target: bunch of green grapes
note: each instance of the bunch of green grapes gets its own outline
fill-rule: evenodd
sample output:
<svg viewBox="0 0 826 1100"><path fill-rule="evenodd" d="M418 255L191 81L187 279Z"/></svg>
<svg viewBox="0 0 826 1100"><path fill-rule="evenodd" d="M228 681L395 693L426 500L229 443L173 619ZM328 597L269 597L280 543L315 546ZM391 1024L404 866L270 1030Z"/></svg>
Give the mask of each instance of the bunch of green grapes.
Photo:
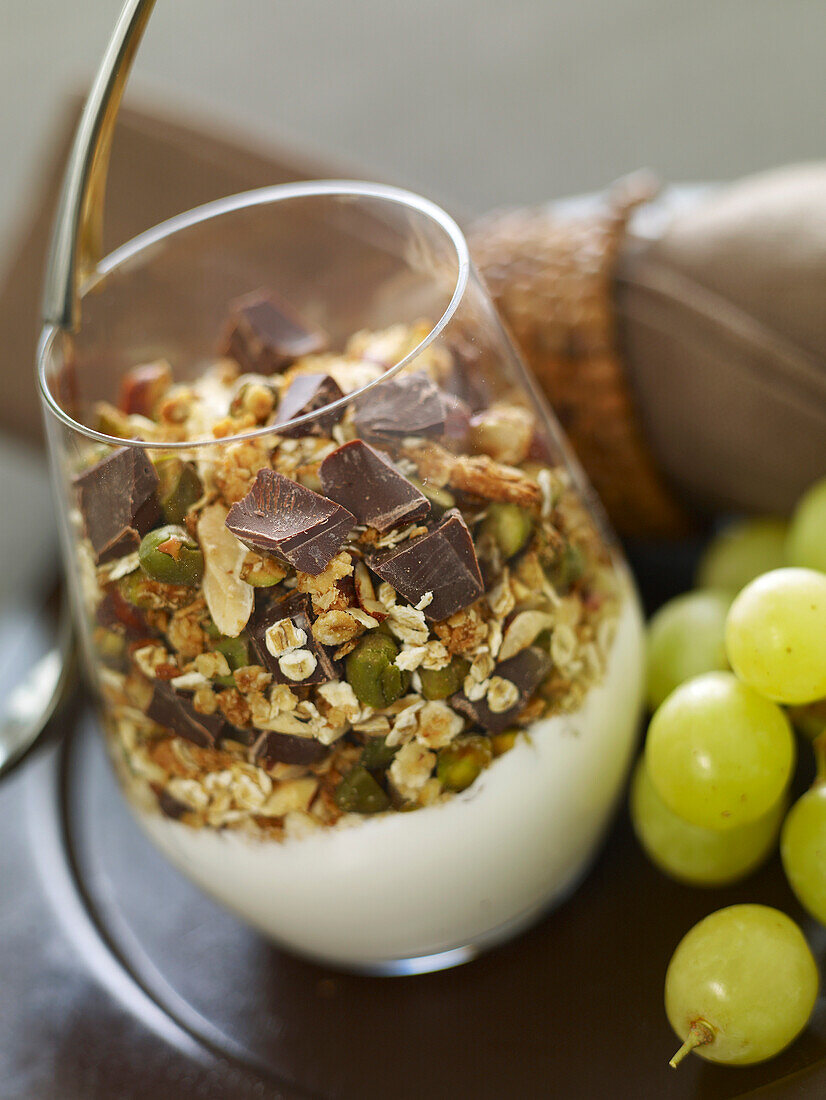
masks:
<svg viewBox="0 0 826 1100"><path fill-rule="evenodd" d="M754 871L780 843L781 859L792 890L812 917L826 925L826 478L804 495L788 525L778 520L745 521L714 540L699 565L698 589L669 602L653 617L649 628L647 696L653 715L631 786L630 809L635 834L652 862L675 879L695 885L716 886L733 882ZM789 1044L808 1021L817 995L818 970L800 930L788 917L763 905L734 906L709 916L686 935L673 957L666 980L666 1013L684 1044L672 1065L693 1049L709 1060L741 1065L769 1058ZM788 790L797 752L792 722L813 744L817 771L812 787L788 810Z"/></svg>

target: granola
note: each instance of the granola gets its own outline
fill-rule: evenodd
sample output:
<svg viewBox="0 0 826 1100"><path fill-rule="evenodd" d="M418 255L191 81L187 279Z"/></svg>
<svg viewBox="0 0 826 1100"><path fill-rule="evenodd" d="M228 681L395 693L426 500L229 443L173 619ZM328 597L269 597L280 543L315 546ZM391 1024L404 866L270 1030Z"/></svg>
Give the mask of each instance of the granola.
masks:
<svg viewBox="0 0 826 1100"><path fill-rule="evenodd" d="M433 345L391 381L335 409L329 404L374 380L418 343L429 326L424 322L354 335L339 354L312 338L304 353L282 354L255 343L244 325L229 326L225 354L193 382L177 383L167 363L138 364L124 379L120 407L99 406L99 425L152 446L88 455L76 478L88 632L111 750L130 797L192 828L235 829L278 841L369 814L429 806L454 796L469 780L455 778L492 766L539 717L575 710L604 672L621 598L610 557L565 467L548 461L540 423L518 396L497 399L475 413L449 390L457 368L447 347ZM126 501L115 515L97 516L94 497L102 468L120 479ZM263 426L272 430L252 439L227 439ZM164 451L163 443L191 441L187 450Z"/></svg>

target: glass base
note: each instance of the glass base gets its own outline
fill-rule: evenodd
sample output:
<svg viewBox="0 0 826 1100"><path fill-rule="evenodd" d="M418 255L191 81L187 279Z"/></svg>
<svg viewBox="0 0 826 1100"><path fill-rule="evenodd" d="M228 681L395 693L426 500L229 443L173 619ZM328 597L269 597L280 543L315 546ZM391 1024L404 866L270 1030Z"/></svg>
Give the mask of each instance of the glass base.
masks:
<svg viewBox="0 0 826 1100"><path fill-rule="evenodd" d="M573 894L588 872L592 861L588 860L584 866L578 866L573 874L554 892L553 896L495 928L475 938L473 942L439 952L396 959L379 960L360 964L350 964L332 963L339 969L368 976L387 977L413 976L448 969L470 962L481 954L514 938L529 928ZM329 960L315 960L329 965Z"/></svg>

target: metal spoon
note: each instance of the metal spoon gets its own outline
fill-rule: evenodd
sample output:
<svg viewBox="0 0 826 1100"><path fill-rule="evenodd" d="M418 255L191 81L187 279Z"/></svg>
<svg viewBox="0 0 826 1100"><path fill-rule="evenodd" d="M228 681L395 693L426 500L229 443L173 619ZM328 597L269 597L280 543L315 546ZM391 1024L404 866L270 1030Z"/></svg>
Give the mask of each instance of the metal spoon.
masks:
<svg viewBox="0 0 826 1100"><path fill-rule="evenodd" d="M61 606L57 645L54 645L54 633L44 614L38 615L29 606L4 610L0 615L0 652L9 655L10 659L0 666L0 777L7 773L29 750L45 729L74 682L74 645L71 618L67 608ZM18 670L22 667L28 670L22 680L18 680Z"/></svg>
<svg viewBox="0 0 826 1100"><path fill-rule="evenodd" d="M109 158L117 114L134 57L156 0L126 0L84 108L67 165L55 221L45 278L42 310L44 323L73 333L79 328L82 285L95 276L102 253L103 206ZM0 777L21 759L45 729L73 680L74 640L70 613L65 603L61 610L57 646L42 617L32 614L31 607L0 612L0 653L10 654L13 659L0 667ZM22 681L17 678L20 667L28 669Z"/></svg>

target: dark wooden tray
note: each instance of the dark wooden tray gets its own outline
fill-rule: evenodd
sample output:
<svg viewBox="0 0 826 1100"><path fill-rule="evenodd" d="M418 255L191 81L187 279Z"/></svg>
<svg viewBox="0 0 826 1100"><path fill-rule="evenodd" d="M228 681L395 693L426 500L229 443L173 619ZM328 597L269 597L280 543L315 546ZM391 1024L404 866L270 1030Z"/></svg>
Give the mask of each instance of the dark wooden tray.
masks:
<svg viewBox="0 0 826 1100"><path fill-rule="evenodd" d="M260 1098L417 1098L590 1097L720 1100L737 1096L813 1097L826 1095L826 1005L822 1002L808 1031L788 1052L766 1065L740 1070L715 1067L692 1057L676 1073L666 1064L676 1045L662 1009L663 974L671 952L687 928L711 910L741 900L775 904L801 921L821 960L826 953L826 931L806 921L786 885L776 859L742 886L708 892L676 886L654 871L640 854L622 813L589 878L573 898L516 941L456 970L413 978L373 979L339 974L302 962L275 949L192 887L157 854L134 824L112 778L93 719L82 702L65 720L66 737L37 753L0 790L5 835L0 850L0 1096L5 1100ZM650 604L687 585L691 548L667 555L638 553L635 560Z"/></svg>

